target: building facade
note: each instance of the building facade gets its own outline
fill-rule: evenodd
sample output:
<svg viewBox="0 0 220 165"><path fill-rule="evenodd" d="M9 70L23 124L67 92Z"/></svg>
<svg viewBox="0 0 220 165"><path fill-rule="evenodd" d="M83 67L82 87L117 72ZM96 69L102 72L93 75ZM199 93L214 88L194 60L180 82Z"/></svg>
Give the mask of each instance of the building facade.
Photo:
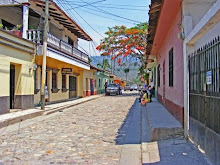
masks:
<svg viewBox="0 0 220 165"><path fill-rule="evenodd" d="M184 0L182 5L183 11L183 30L184 42L183 46L184 60L184 98L185 120L185 134L189 136L206 154L212 164L216 165L220 164L220 88L220 70L219 72L220 65L219 61L220 57L220 0L197 1L196 3L192 0Z"/></svg>
<svg viewBox="0 0 220 165"><path fill-rule="evenodd" d="M91 41L91 39L76 22L69 17L54 1L50 1L49 6L49 27L47 40L46 65L46 85L45 89L49 96L45 99L50 103L64 101L70 99L84 96L84 89L87 73L90 69L88 55L78 49L78 38L85 39L83 40ZM0 19L4 29L10 30L11 32L15 33L21 37L29 40L36 44L36 56L35 61L37 68L34 74L35 81L34 86L34 105L40 105L41 72L43 55L43 35L45 2L36 0L27 0L23 1L19 0L15 2L11 1L6 1L0 8ZM21 30L17 29L21 25Z"/></svg>
<svg viewBox="0 0 220 165"><path fill-rule="evenodd" d="M147 50L147 54L151 56L156 56L157 66L157 95L158 99L169 111L183 126L184 112L184 100L183 71L184 73L183 64L183 41L176 36L181 32L181 28L179 24L181 21L181 9L179 0L169 1L165 0L164 2L160 1L152 1L150 18L149 25L148 45ZM172 6L172 10L169 10L170 6ZM149 56L148 60L151 58Z"/></svg>
<svg viewBox="0 0 220 165"><path fill-rule="evenodd" d="M150 20L148 42L148 54L152 54L157 56L158 98L169 110L170 106L166 106L167 99L172 100L173 104L168 101L169 105L176 104L181 107L175 107L176 111L181 112L181 120L184 127L185 136L193 141L203 150L204 150L211 163L216 165L220 163L220 101L219 103L220 95L220 70L219 72L220 65L219 61L220 57L220 30L220 0L208 0L204 1L188 0L179 1L175 0L171 1L167 0L156 1L152 0L152 4L150 14ZM171 81L170 76L173 76L173 85ZM177 89L175 91L175 85ZM161 93L163 94L161 98Z"/></svg>
<svg viewBox="0 0 220 165"><path fill-rule="evenodd" d="M35 48L35 44L29 41L16 36L4 30L0 30L0 87L0 114L2 114L10 112L10 109L26 109L34 107L34 68Z"/></svg>
<svg viewBox="0 0 220 165"><path fill-rule="evenodd" d="M91 65L91 69L88 71L84 71L83 76L84 77L83 82L83 97L94 95L97 95L98 91L97 82L97 78L96 73L98 70L98 69L92 66Z"/></svg>

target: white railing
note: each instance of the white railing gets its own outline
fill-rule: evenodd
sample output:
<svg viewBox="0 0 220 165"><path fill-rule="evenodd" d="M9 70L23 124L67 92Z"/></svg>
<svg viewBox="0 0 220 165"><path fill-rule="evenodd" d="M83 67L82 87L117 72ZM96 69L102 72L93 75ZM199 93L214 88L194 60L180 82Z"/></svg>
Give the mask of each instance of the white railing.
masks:
<svg viewBox="0 0 220 165"><path fill-rule="evenodd" d="M60 40L54 36L49 33L48 32L48 36L47 41L55 46L60 47Z"/></svg>
<svg viewBox="0 0 220 165"><path fill-rule="evenodd" d="M48 44L50 44L55 47L65 52L74 57L74 56L79 58L87 62L89 61L88 59L88 55L79 50L73 46L62 40L49 33L48 32L48 36L47 40ZM43 36L43 32L39 30L28 30L27 33L27 38L32 41L38 44L42 44L43 42L42 43Z"/></svg>
<svg viewBox="0 0 220 165"><path fill-rule="evenodd" d="M27 39L33 41L34 43L41 44L43 36L41 35L43 35L42 31L38 30L28 30L27 33Z"/></svg>

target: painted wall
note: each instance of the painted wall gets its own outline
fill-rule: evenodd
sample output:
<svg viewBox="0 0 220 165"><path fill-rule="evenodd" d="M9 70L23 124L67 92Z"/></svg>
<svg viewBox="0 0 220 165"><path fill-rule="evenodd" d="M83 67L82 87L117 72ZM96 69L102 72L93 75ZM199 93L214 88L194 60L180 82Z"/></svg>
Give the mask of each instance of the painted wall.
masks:
<svg viewBox="0 0 220 165"><path fill-rule="evenodd" d="M163 95L164 88L163 85L163 63L165 60L165 97L166 101L165 105L176 118L182 123L183 121L183 112L184 100L183 79L183 41L177 38L177 34L181 32L181 30L178 25L180 23L181 19L181 12L179 11L170 28L168 33L163 41L161 48L159 48L159 53L157 56L157 60L158 66L160 63L160 87L158 87L158 96L160 100ZM169 52L172 47L174 52L173 54L174 66L174 83L173 87L169 87Z"/></svg>
<svg viewBox="0 0 220 165"><path fill-rule="evenodd" d="M188 63L187 58L188 54L193 52L202 47L220 35L220 19L219 14L220 10L219 6L220 2L219 0L208 0L201 3L200 0L197 4L185 4L184 15L187 19L192 20L192 26L185 21L183 21L184 28L187 29L184 53L185 61L185 89L189 89L188 74L189 71L187 67ZM191 99L187 90L185 92L185 105L186 109L185 114L185 121L186 125L185 130L185 134L191 138L194 142L197 145L203 150L204 150L207 157L213 165L220 165L220 136L218 131L218 133L213 130L205 124L196 120L191 116L189 116L190 112L190 109L188 109L190 103L187 101ZM215 106L212 106L208 109L206 109L208 113L209 117L214 115L217 116L214 112L219 110L218 105L215 109ZM200 96L200 100L212 100L213 97L207 98ZM193 38L193 42L188 43L189 39L188 40L187 36ZM194 35L188 36L193 29L194 29ZM190 17L186 11L190 10L194 12L191 12ZM196 29L195 27L196 23L199 23ZM205 103L201 101L201 105L205 105ZM207 14L206 12L212 7L212 8ZM198 22L193 21L198 18ZM201 6L201 10L202 11L197 7ZM214 2L218 2L215 5ZM202 9L206 9L203 12ZM210 21L210 16L212 17ZM213 116L213 121L215 118ZM198 15L200 16L199 19Z"/></svg>
<svg viewBox="0 0 220 165"><path fill-rule="evenodd" d="M183 10L184 16L191 16L192 18L193 29L196 26L201 19L207 12L211 7L217 0L198 0L200 1L196 0L184 0L183 3Z"/></svg>
<svg viewBox="0 0 220 165"><path fill-rule="evenodd" d="M10 85L10 65L15 65L15 98L16 103L15 108L20 108L24 109L28 108L33 107L34 82L33 73L34 54L34 50L35 46L31 43L25 40L16 37L16 36L12 35L9 33L0 30L0 36L9 39L9 40L0 39L0 95L0 114L3 113L9 112L9 107ZM30 101L26 104L23 104L23 99L26 99ZM26 52L29 51L31 52Z"/></svg>
<svg viewBox="0 0 220 165"><path fill-rule="evenodd" d="M165 89L166 87L165 97L169 100L182 107L183 107L183 52L182 54L183 46L182 47L183 42L179 39L177 38L177 34L181 31L178 26L179 21L181 20L181 16L179 12L170 29L164 41L159 54L157 57L158 64L160 64L161 71L160 74L160 87L158 87L158 94L163 95L163 63L165 59ZM169 52L172 47L173 47L174 51L174 87L169 87Z"/></svg>
<svg viewBox="0 0 220 165"><path fill-rule="evenodd" d="M77 97L83 97L83 69L57 60L47 57L47 67L51 69L56 69L60 70L57 73L57 88L60 89L57 93L52 93L51 88L52 90L52 70L47 71L48 76L47 78L49 97L49 102L56 102L69 99L69 91L67 91L63 92L62 89L62 71L61 73L62 68L72 68L74 73L79 74L77 77ZM39 103L40 99L40 90L34 97L34 102L36 106ZM37 56L36 59L36 64L40 66L42 65L42 58L41 56ZM66 75L66 88L69 89L69 75ZM40 76L38 79L37 86L37 88L40 89L40 82L41 84ZM39 77L40 75L40 73L41 69L39 68L37 70L38 74Z"/></svg>
<svg viewBox="0 0 220 165"><path fill-rule="evenodd" d="M97 76L93 74L96 73L96 70L92 69L90 70L84 70L83 73L83 96L86 97L84 96L89 96L91 95L90 82L91 79L94 80L94 94L97 94Z"/></svg>

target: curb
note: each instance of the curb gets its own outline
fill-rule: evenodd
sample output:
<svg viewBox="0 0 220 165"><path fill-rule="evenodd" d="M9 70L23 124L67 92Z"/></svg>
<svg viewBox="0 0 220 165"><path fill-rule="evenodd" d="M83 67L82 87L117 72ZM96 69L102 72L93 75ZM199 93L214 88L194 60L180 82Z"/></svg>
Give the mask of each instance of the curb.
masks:
<svg viewBox="0 0 220 165"><path fill-rule="evenodd" d="M94 100L103 96L105 95L97 95L97 97L93 98L80 102L76 103L68 104L65 106L60 107L52 109L53 110L49 110L42 113L44 114L41 115L45 116L59 111L65 109L75 106L80 104Z"/></svg>
<svg viewBox="0 0 220 165"><path fill-rule="evenodd" d="M42 115L43 113L43 111L39 111L39 110L33 113L27 114L21 116L15 117L13 117L7 120L7 119L2 121L1 123L0 121L0 129L16 123L18 123L25 120L37 117Z"/></svg>
<svg viewBox="0 0 220 165"><path fill-rule="evenodd" d="M11 118L0 121L0 129L16 123L18 123L25 120L34 118L40 116L44 116L57 112L61 110L75 106L80 104L94 100L99 98L105 95L96 95L96 97L79 102L75 103L70 103L65 106L57 107L50 110L44 111L37 109L35 109L36 111L32 113L28 113L24 115L18 116L15 115L15 117L12 116ZM26 110L22 111L25 112L25 111Z"/></svg>

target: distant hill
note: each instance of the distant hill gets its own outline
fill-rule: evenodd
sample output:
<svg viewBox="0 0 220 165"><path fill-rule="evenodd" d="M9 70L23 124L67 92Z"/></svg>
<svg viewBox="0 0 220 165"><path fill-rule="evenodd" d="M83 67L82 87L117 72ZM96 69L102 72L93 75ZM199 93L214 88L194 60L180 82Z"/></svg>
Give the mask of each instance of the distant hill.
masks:
<svg viewBox="0 0 220 165"><path fill-rule="evenodd" d="M140 66L140 62L139 62L134 59L129 59L129 64L128 62L126 66L118 66L117 62L115 62L115 69L114 74L119 77L125 80L126 80L126 74L124 73L124 69L129 68L130 70L128 74L128 81L132 81L132 80L136 79L138 72L138 70ZM107 59L109 60L109 64L111 64L111 60L110 57L94 56L92 56L90 57L92 61L92 65L97 67L98 62L99 63L103 63L102 62L103 59ZM134 65L136 62L136 66Z"/></svg>

